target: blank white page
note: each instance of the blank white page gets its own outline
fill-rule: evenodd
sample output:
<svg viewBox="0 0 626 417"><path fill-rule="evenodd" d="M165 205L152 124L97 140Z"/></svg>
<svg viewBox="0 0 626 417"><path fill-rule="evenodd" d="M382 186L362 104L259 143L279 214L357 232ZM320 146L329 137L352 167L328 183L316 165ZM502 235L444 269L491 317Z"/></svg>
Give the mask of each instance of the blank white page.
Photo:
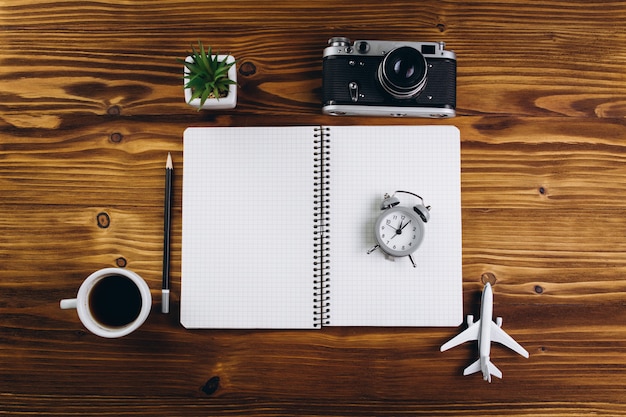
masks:
<svg viewBox="0 0 626 417"><path fill-rule="evenodd" d="M331 232L330 243L331 275L330 286L331 302L330 323L334 326L458 326L462 320L462 261L460 167L460 141L458 128L450 126L352 126L348 127L330 127L331 171ZM425 239L413 256L418 268L413 267L408 257L398 258L393 262L386 259L380 250L367 254L368 249L375 245L374 223L381 211L380 204L385 193L391 194L397 190L410 191L423 197L425 204L431 206L431 220L425 224ZM404 194L397 194L402 204L411 206L420 202L415 198Z"/></svg>
<svg viewBox="0 0 626 417"><path fill-rule="evenodd" d="M314 127L258 127L254 128L188 128L184 134L183 211L181 323L187 328L314 328L313 243L314 194L313 189Z"/></svg>

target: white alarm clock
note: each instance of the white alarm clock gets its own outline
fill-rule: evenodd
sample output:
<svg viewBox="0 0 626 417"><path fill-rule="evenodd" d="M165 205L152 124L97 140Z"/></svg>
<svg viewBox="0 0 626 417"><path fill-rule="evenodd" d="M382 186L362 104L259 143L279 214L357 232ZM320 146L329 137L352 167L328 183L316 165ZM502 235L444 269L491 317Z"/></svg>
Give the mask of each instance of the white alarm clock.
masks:
<svg viewBox="0 0 626 417"><path fill-rule="evenodd" d="M381 207L382 213L378 216L374 228L374 232L377 244L368 251L368 254L378 249L392 258L408 256L414 267L417 267L411 255L418 249L424 238L425 224L430 218L430 206L425 206L422 197L411 192L405 191L397 191L391 196L385 194ZM413 206L408 206L400 205L400 201L395 195L400 193L408 194L415 197L420 200L420 204Z"/></svg>

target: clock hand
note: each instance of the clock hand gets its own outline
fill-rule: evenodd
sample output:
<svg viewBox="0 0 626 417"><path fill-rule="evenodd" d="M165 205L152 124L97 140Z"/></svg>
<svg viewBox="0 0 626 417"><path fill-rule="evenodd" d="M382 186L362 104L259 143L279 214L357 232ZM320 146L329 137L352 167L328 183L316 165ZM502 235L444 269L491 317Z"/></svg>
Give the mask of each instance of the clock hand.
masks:
<svg viewBox="0 0 626 417"><path fill-rule="evenodd" d="M400 234L402 234L402 230L412 221L410 219L403 227L402 222L404 220L401 220L400 224L396 230L395 234L390 238L390 240L394 238L396 236Z"/></svg>

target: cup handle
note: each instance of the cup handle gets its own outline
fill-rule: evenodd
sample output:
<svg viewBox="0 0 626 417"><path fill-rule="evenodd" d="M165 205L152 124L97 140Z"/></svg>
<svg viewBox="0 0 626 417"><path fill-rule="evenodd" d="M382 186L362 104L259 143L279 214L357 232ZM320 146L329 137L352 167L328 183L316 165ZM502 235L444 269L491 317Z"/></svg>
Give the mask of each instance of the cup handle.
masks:
<svg viewBox="0 0 626 417"><path fill-rule="evenodd" d="M71 299L64 299L60 301L60 308L63 309L76 309L77 307L77 299L75 298Z"/></svg>

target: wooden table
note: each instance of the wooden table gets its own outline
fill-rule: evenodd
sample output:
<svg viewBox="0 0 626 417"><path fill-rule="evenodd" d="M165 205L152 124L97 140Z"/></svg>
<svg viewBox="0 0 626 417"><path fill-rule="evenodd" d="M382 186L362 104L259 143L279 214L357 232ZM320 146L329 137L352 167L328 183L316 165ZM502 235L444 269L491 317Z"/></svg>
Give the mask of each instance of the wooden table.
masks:
<svg viewBox="0 0 626 417"><path fill-rule="evenodd" d="M449 415L626 415L626 40L626 3L619 1L387 1L350 2L121 0L81 1L3 0L0 13L0 414L41 413L67 415ZM529 360L495 344L491 356L505 376L488 385L479 374L464 377L461 372L478 354L474 343L441 354L438 347L462 328L330 328L318 331L187 331L179 325L181 226L182 131L188 126L246 126L305 124L454 124L461 130L464 312L478 315L482 280L494 279L495 313L504 317L504 328L530 352ZM370 118L335 118L321 114L321 55L329 36L445 42L458 56L458 117L449 120ZM86 332L74 312L59 310L59 299L73 296L83 279L95 269L119 265L140 273L150 285L155 303L146 325L128 337L109 341ZM239 103L233 111L197 112L183 103L180 59L198 39L239 58ZM172 314L162 315L159 307L163 232L163 170L167 151L173 154L175 169L172 253Z"/></svg>

